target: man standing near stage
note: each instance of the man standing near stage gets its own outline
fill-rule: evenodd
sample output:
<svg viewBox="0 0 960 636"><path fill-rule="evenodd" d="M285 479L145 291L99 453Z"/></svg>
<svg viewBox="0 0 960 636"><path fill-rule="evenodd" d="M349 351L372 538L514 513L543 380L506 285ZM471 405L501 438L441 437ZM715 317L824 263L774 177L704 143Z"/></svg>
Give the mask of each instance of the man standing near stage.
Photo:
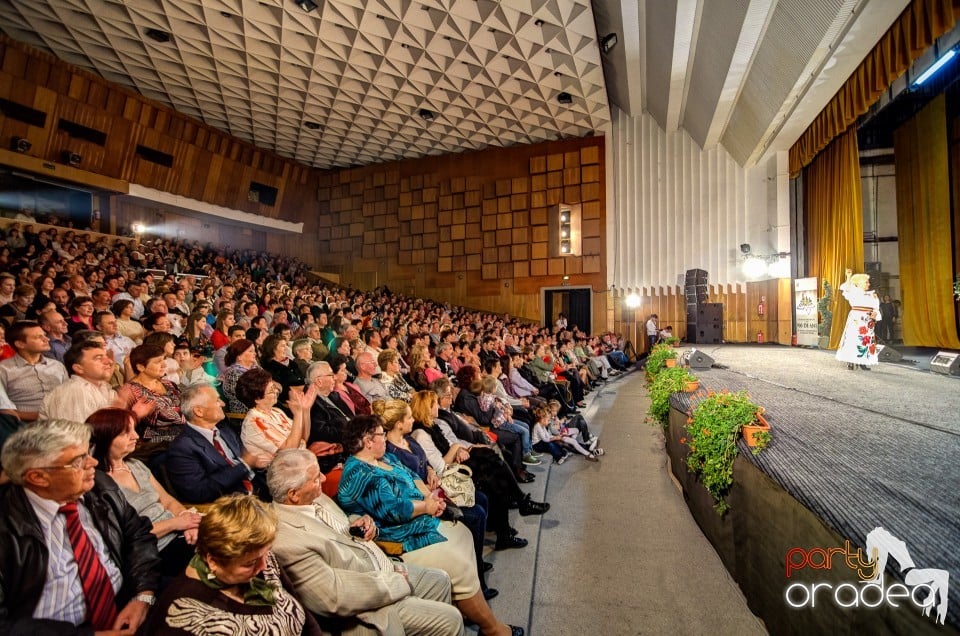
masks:
<svg viewBox="0 0 960 636"><path fill-rule="evenodd" d="M652 314L646 322L646 332L648 339L648 351L652 351L653 347L659 340L658 314Z"/></svg>

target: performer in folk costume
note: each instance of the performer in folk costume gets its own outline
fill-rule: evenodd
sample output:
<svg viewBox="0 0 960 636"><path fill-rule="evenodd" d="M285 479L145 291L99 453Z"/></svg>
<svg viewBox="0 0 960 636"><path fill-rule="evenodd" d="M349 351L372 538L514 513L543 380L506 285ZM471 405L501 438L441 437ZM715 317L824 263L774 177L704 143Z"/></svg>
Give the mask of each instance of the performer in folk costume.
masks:
<svg viewBox="0 0 960 636"><path fill-rule="evenodd" d="M839 288L846 300L850 303L851 307L836 356L839 361L846 362L849 370L858 368L869 371L869 366L878 365L878 354L876 346L875 333L876 322L881 319L879 299L874 291L870 291L869 274L853 274L852 269L846 269L846 280Z"/></svg>

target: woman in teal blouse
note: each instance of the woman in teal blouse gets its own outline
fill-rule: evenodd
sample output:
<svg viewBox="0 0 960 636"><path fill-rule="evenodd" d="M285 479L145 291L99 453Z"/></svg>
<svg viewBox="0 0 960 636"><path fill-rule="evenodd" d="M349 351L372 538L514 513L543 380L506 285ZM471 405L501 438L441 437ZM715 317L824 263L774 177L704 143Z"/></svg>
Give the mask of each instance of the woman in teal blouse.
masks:
<svg viewBox="0 0 960 636"><path fill-rule="evenodd" d="M404 561L445 571L451 578L453 598L464 617L480 625L480 633L485 635L522 636L524 629L507 625L497 620L481 592L471 534L463 524L454 524L438 519L445 507L445 502L428 491L421 491L415 482L416 477L392 456L386 456L386 441L381 419L377 416L357 416L346 424L343 435L344 450L352 454L344 465L337 497L343 510L350 514L369 515L377 522L380 540L399 542L404 546Z"/></svg>

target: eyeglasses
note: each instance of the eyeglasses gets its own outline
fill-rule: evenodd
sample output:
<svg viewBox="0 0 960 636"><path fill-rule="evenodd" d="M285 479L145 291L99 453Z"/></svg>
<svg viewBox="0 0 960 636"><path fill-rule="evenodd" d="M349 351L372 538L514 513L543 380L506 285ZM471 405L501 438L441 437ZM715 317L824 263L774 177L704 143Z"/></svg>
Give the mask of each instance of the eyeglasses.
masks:
<svg viewBox="0 0 960 636"><path fill-rule="evenodd" d="M95 445L91 444L87 452L74 458L64 465L54 466L48 466L36 467L36 469L45 470L52 470L71 469L77 471L82 471L86 466L88 459L91 459L95 453L96 447Z"/></svg>
<svg viewBox="0 0 960 636"><path fill-rule="evenodd" d="M385 437L386 433L382 431L378 431L380 432L376 432L369 434L369 437L374 438L381 437Z"/></svg>

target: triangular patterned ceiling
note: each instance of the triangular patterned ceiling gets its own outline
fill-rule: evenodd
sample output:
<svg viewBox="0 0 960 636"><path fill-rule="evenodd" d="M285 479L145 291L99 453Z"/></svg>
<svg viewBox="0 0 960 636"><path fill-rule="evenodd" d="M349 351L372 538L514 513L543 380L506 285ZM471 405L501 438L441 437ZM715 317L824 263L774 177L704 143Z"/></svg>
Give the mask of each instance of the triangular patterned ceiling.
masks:
<svg viewBox="0 0 960 636"><path fill-rule="evenodd" d="M610 118L590 0L376 0L314 0L318 7L307 14L292 0L6 0L0 3L0 28L9 36L109 79L256 145L321 168L342 167L398 159L600 133L610 128ZM159 44L144 34L148 28L170 32L171 41ZM559 92L571 93L575 103L565 107L555 101ZM425 122L418 114L422 108L434 112L434 119ZM321 125L317 130L304 127L305 121Z"/></svg>

